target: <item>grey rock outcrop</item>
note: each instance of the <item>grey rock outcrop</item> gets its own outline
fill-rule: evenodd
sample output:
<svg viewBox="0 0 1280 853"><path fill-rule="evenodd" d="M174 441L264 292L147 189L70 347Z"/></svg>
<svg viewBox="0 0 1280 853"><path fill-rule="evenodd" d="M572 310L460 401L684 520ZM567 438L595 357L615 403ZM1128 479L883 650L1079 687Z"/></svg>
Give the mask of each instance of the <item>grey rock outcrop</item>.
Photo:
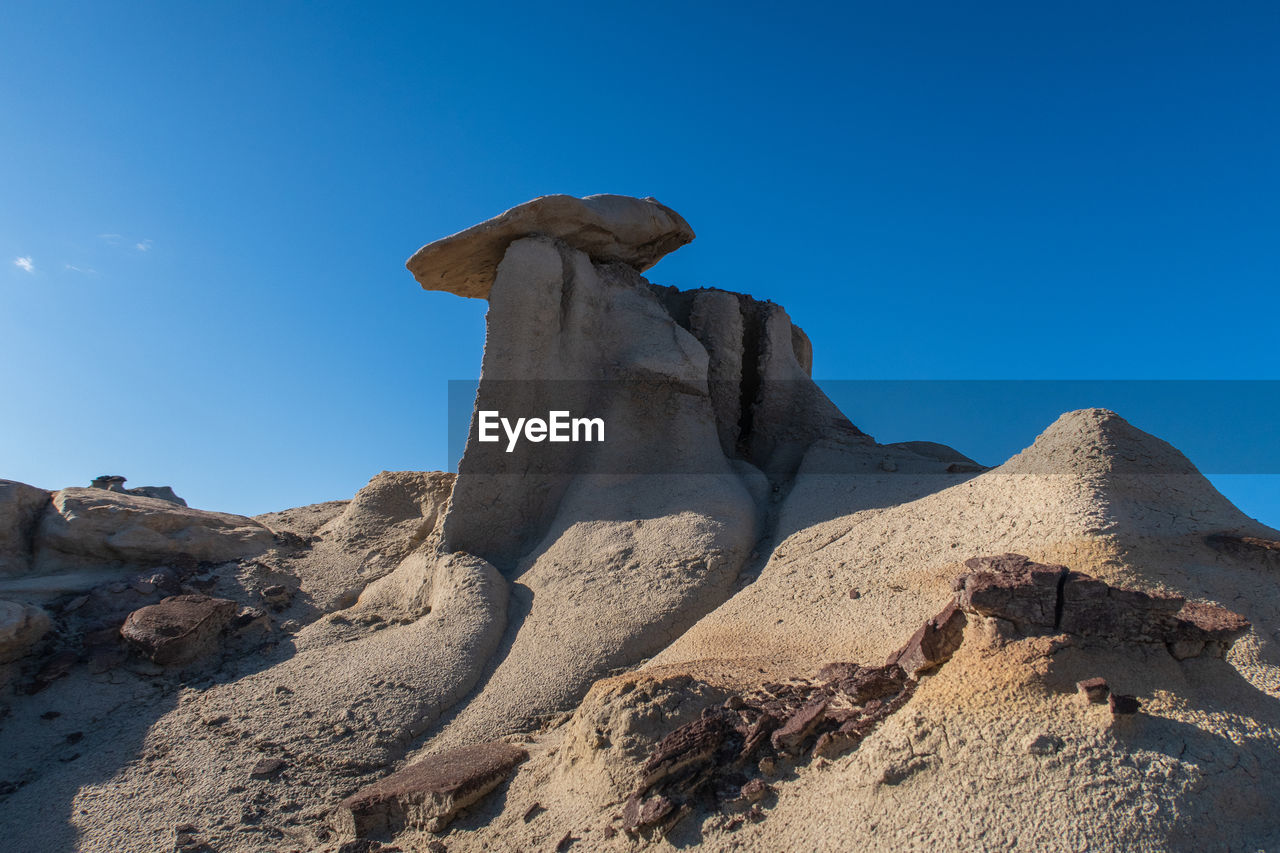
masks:
<svg viewBox="0 0 1280 853"><path fill-rule="evenodd" d="M93 488L68 488L54 494L51 508L41 516L35 535L35 569L53 571L68 567L107 563L154 565L185 555L198 561L221 562L258 554L275 544L271 530L247 517L186 508L166 501Z"/></svg>
<svg viewBox="0 0 1280 853"><path fill-rule="evenodd" d="M43 638L51 624L47 613L39 607L10 601L0 601L0 664L13 662L23 657L29 649Z"/></svg>
<svg viewBox="0 0 1280 853"><path fill-rule="evenodd" d="M50 492L22 483L8 480L0 480L0 576L19 574L27 571L30 567L36 528L40 516L49 506L51 499Z"/></svg>
<svg viewBox="0 0 1280 853"><path fill-rule="evenodd" d="M382 471L358 492L341 513L319 530L319 535L331 539L345 550L359 553L367 560L375 560L394 565L418 547L435 528L447 505L455 477L447 472Z"/></svg>
<svg viewBox="0 0 1280 853"><path fill-rule="evenodd" d="M425 290L444 290L470 298L487 298L496 276L497 268L511 242L534 234L552 237L602 263L623 263L643 272L668 253L690 242L695 236L687 222L674 211L651 198L641 199L616 195L595 195L580 199L566 195L550 195L531 200L482 223L422 247L406 265Z"/></svg>

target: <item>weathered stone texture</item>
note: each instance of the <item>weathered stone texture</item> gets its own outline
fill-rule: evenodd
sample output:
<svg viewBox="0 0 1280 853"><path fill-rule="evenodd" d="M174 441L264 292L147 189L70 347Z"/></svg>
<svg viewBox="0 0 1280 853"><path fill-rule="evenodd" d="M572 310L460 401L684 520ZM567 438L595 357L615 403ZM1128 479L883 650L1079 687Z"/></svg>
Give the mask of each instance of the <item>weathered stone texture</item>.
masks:
<svg viewBox="0 0 1280 853"><path fill-rule="evenodd" d="M490 742L456 749L430 756L391 775L343 800L335 816L335 828L348 837L362 837L377 833L394 832L407 828L440 831L464 808L476 802L510 777L515 768L529 756L525 749L503 742Z"/></svg>

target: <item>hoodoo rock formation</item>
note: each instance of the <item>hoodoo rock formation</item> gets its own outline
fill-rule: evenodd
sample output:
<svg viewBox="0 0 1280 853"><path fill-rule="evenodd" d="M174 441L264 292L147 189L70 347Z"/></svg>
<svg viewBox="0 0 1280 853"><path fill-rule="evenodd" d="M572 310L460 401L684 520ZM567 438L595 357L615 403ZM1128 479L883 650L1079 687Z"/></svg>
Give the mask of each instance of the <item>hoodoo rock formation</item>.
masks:
<svg viewBox="0 0 1280 853"><path fill-rule="evenodd" d="M0 783L0 820L14 849L45 851L639 850L1058 849L1181 851L1280 847L1280 596L1274 590L1280 534L1241 514L1176 449L1101 408L1065 413L1021 453L991 470L933 441L880 444L850 423L812 379L811 341L780 306L726 290L655 285L641 274L694 236L681 216L650 198L548 196L421 248L407 265L423 289L488 300L485 351L469 439L457 473L382 472L350 500L241 518L120 491L123 481L53 492L0 480ZM533 418L558 409L603 420L603 442L481 442L476 412Z"/></svg>

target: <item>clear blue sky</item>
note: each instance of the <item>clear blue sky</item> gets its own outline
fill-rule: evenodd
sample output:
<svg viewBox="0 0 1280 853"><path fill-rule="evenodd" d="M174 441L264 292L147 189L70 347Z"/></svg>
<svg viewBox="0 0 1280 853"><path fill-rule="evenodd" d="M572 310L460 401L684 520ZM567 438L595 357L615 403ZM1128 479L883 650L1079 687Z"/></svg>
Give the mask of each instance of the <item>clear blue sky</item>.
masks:
<svg viewBox="0 0 1280 853"><path fill-rule="evenodd" d="M781 302L814 339L816 376L833 379L1280 379L1280 7L1273 3L699 4L9 3L0 20L0 475L54 488L117 472L134 484L171 484L196 506L250 513L349 496L378 470L445 467L447 381L479 373L484 303L419 290L402 263L419 246L542 193L654 195L686 216L700 237L650 272L660 284L726 287ZM1280 491L1273 476L1227 489L1248 512L1280 524ZM861 423L883 440L940 439L965 449L965 435L915 433L907 410L886 434L872 414Z"/></svg>

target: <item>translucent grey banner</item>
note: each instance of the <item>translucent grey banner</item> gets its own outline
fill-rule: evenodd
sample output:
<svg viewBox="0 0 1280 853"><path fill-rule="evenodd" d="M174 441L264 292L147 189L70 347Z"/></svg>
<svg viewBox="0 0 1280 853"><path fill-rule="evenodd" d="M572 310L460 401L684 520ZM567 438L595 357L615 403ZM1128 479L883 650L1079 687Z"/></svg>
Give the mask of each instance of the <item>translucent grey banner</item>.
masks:
<svg viewBox="0 0 1280 853"><path fill-rule="evenodd" d="M831 473L869 473L912 468L915 453L947 464L922 468L960 473L998 466L1027 447L1065 412L1095 408L1115 411L1131 425L1174 446L1205 475L1280 475L1280 380L820 380L818 394L810 381L762 382L748 390L737 384L684 384L664 379L615 381L454 380L448 383L448 453L454 471L469 444L464 472L497 474L548 473L723 473L726 459L746 460L777 475L795 472L806 447L816 440L850 451L824 456ZM900 448L876 459L871 440Z"/></svg>

